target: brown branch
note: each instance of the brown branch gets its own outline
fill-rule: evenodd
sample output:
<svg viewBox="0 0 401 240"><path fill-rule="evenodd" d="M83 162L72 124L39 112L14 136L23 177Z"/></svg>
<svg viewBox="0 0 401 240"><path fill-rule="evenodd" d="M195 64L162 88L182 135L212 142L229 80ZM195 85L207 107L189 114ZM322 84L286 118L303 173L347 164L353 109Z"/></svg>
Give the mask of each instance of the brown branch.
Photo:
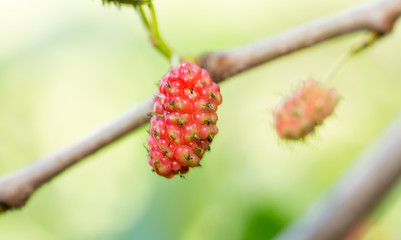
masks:
<svg viewBox="0 0 401 240"><path fill-rule="evenodd" d="M352 167L341 177L336 182L325 198L321 200L291 226L283 231L279 236L274 239L279 240L293 239L302 240L335 240L340 239L368 213L385 195L398 180L401 175L401 112L389 127L385 131L376 143L369 146Z"/></svg>
<svg viewBox="0 0 401 240"><path fill-rule="evenodd" d="M251 44L239 47L229 51L207 53L200 58L201 65L208 70L211 75L213 80L217 82L266 62L321 42L341 35L360 30L367 30L375 32L379 34L385 34L391 31L396 20L401 13L401 0L382 0L375 2L361 5L298 27L289 30L270 38L263 39Z"/></svg>
<svg viewBox="0 0 401 240"><path fill-rule="evenodd" d="M148 99L141 104L136 106L102 128L89 135L71 146L49 155L18 171L9 175L3 177L0 181L0 212L4 211L10 208L15 208L22 207L33 192L42 185L71 166L72 165L102 148L110 144L144 124L149 120L148 113L152 112L153 104L152 99Z"/></svg>
<svg viewBox="0 0 401 240"><path fill-rule="evenodd" d="M249 45L225 52L208 53L200 57L201 66L209 71L216 82L220 82L229 77L260 64L274 59L334 37L360 30L374 31L381 34L385 34L391 31L394 23L401 13L401 0L381 0L373 3L360 5L349 10L326 17L305 25ZM134 130L148 121L147 113L151 111L152 107L151 100L147 100L110 123L105 127L76 143L70 147L45 157L30 165L0 179L0 212L13 208L18 208L23 206L34 191L51 179L74 164Z"/></svg>

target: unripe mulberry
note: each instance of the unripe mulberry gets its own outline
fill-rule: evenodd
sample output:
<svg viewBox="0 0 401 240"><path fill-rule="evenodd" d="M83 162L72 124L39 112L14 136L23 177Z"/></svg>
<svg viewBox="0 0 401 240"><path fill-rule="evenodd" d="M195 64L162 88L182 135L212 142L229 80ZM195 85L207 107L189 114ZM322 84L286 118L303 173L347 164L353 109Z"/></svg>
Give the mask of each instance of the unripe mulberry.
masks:
<svg viewBox="0 0 401 240"><path fill-rule="evenodd" d="M294 140L303 138L312 132L313 132L316 126L322 124L325 118L329 116L334 110L340 99L335 89L333 88L328 88L312 79L310 79L304 83L304 85L287 98L285 102L274 111L274 121L276 130L281 138Z"/></svg>
<svg viewBox="0 0 401 240"><path fill-rule="evenodd" d="M211 80L208 72L195 64L182 61L179 67L172 67L167 74L164 75L159 84L159 91L154 98L154 113L150 121L150 135L148 139L149 153L148 163L154 169L156 173L167 178L171 178L178 174L181 175L187 173L190 167L198 167L205 151L210 149L209 145L218 131L216 124L218 118L216 113L218 106L222 101L219 86Z"/></svg>

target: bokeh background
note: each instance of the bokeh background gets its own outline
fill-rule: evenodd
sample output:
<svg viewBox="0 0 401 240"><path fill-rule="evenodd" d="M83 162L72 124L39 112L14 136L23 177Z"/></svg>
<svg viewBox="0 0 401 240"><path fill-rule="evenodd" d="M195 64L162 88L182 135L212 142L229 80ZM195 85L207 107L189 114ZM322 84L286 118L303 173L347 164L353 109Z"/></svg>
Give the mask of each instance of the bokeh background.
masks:
<svg viewBox="0 0 401 240"><path fill-rule="evenodd" d="M151 172L143 145L146 141L148 124L133 133L73 167L40 189L22 210L12 211L0 216L0 240L173 239L269 239L313 204L366 147L375 139L401 108L400 94L401 84L401 24L397 24L393 33L368 50L351 61L332 83L343 97L334 115L310 138L303 143L290 144L279 140L272 127L272 109L303 80L309 77L321 78L347 49L367 36L362 33L348 35L290 55L236 76L220 85L224 100L219 111L219 134L212 145L212 151L205 155L202 168L192 170L185 180L178 178L166 180ZM147 40L147 35L136 12L130 7L103 6L100 0L19 0L0 2L0 175L13 171L48 153L67 145L145 99L156 91L156 84L169 66L167 61L151 47ZM282 1L238 0L153 0L158 12L161 30L167 41L180 53L197 55L210 50L227 49L257 40L361 2L354 0L321 1L315 0ZM363 239L401 239L401 187L397 187L373 213L369 218L370 226L363 234Z"/></svg>

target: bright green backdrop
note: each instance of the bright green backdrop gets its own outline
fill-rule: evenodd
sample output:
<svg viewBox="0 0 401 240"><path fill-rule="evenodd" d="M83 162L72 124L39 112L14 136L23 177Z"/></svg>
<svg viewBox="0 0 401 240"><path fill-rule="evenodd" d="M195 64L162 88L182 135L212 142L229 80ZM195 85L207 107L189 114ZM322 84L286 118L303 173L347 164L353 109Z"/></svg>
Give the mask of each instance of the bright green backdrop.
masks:
<svg viewBox="0 0 401 240"><path fill-rule="evenodd" d="M212 151L205 156L202 168L191 171L185 181L178 178L171 180L162 179L150 171L143 145L147 137L145 126L70 169L39 190L23 209L0 216L0 236L1 240L174 239L191 240L216 239L268 239L289 222L304 212L379 133L401 108L401 26L397 25L393 33L351 62L333 83L343 98L335 113L306 143L289 144L278 139L272 127L271 111L280 100L303 80L309 77L321 78L335 61L351 46L363 39L364 34L355 34L339 38L277 60L236 76L220 85L224 100L219 112L219 134L212 145ZM168 69L168 62L151 47L137 15L133 9L102 5L100 0L22 0L0 2L0 175L13 171L52 151L69 144L154 93L159 79ZM271 35L362 1L297 0L268 1L254 0L155 0L162 32L168 42L181 53L198 54L211 50L227 49ZM379 234L382 239L400 239L401 201L399 188L374 214L375 225L368 233L366 239Z"/></svg>

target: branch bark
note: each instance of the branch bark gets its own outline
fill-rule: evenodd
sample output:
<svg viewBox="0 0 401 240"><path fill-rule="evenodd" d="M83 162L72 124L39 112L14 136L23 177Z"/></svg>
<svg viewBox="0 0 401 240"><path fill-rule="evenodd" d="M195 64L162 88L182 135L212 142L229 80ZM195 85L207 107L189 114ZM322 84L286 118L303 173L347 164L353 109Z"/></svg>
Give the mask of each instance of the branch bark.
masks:
<svg viewBox="0 0 401 240"><path fill-rule="evenodd" d="M367 147L353 166L345 172L343 176L339 178L324 199L323 199L314 206L308 212L275 238L275 240L285 240L289 239L306 240L332 240L343 239L344 235L364 217L380 200L391 188L397 182L401 175L401 111L398 116L384 132L377 142Z"/></svg>
<svg viewBox="0 0 401 240"><path fill-rule="evenodd" d="M153 104L152 98L149 99L131 109L106 125L98 130L72 145L55 153L49 155L25 167L14 173L4 176L0 181L0 212L5 211L11 208L16 208L24 206L26 202L33 192L41 186L74 164L104 147L114 142L144 124L149 120L148 113L152 112Z"/></svg>
<svg viewBox="0 0 401 240"><path fill-rule="evenodd" d="M201 65L208 70L213 80L217 82L266 62L316 44L335 37L360 30L366 30L375 32L379 34L385 34L391 31L397 18L398 18L401 12L401 1L397 0L383 0L379 1L366 3L333 15L328 16L301 26L294 28L272 37L260 40L256 42L227 51L207 53L200 57Z"/></svg>
<svg viewBox="0 0 401 240"><path fill-rule="evenodd" d="M375 2L360 5L345 11L320 19L269 38L263 39L257 42L228 51L207 53L199 58L200 65L209 71L214 81L221 82L229 77L261 64L332 38L352 32L363 30L372 31L385 35L391 31L395 22L401 14L401 0L380 0ZM46 156L38 161L0 179L0 212L24 206L29 197L41 186L74 164L127 134L146 123L149 119L147 115L152 109L152 100L148 99L119 117L105 127L91 134L87 137L67 148Z"/></svg>

